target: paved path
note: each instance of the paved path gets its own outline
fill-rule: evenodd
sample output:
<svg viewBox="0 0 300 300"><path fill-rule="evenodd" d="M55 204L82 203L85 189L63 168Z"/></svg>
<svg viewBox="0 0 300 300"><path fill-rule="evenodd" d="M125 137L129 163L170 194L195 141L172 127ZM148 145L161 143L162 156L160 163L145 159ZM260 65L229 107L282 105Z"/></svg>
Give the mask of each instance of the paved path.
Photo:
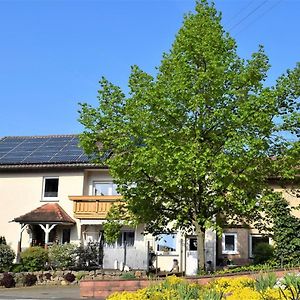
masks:
<svg viewBox="0 0 300 300"><path fill-rule="evenodd" d="M7 288L0 288L0 299L5 299L9 300L14 299L14 300L25 299L30 299L34 300L43 299L56 299L63 300L72 299L76 300L80 299L79 286L70 286L39 286L15 288L5 289Z"/></svg>

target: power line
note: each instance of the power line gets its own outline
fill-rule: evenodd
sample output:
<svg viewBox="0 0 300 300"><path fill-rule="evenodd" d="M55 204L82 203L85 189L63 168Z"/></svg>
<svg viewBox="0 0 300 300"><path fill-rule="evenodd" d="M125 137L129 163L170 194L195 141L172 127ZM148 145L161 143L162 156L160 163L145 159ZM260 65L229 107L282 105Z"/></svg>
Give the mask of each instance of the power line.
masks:
<svg viewBox="0 0 300 300"><path fill-rule="evenodd" d="M240 14L250 6L251 6L251 4L256 0L252 0L250 1L244 6L235 14L234 15L226 25L229 26L230 23L232 23L232 21L236 19Z"/></svg>
<svg viewBox="0 0 300 300"><path fill-rule="evenodd" d="M269 1L267 0L266 0L257 6L252 10L244 17L238 22L229 29L229 31L233 30L234 29L245 20L254 13L265 4Z"/></svg>
<svg viewBox="0 0 300 300"><path fill-rule="evenodd" d="M266 14L276 7L279 3L283 1L284 0L280 0L276 2L261 14L257 17L251 22L247 25L243 27L240 31L239 31L234 35L236 36L246 29L250 26L254 24L255 22L261 18Z"/></svg>

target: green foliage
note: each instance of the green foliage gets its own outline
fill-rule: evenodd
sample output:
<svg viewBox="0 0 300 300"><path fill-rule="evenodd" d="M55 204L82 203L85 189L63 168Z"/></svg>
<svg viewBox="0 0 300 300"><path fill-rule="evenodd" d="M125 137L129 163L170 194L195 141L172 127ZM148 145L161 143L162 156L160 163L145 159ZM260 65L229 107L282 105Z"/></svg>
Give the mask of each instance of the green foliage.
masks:
<svg viewBox="0 0 300 300"><path fill-rule="evenodd" d="M88 269L91 267L99 266L100 262L101 262L103 257L103 253L99 243L97 242L90 242L85 246L81 246L77 248L76 253L76 259L77 259L76 263L77 267L81 269L82 270Z"/></svg>
<svg viewBox="0 0 300 300"><path fill-rule="evenodd" d="M197 285L191 285L187 282L181 279L177 279L176 277L169 276L166 280L162 282L158 285L151 286L147 289L147 293L146 293L151 300L151 295L161 295L161 299L164 294L164 293L169 292L169 297L167 298L174 299L179 299L186 300L199 299L200 291L199 286Z"/></svg>
<svg viewBox="0 0 300 300"><path fill-rule="evenodd" d="M21 262L24 268L24 270L32 272L33 271L35 271L44 270L46 262L48 261L48 252L44 248L36 246L37 247L30 247L25 250L26 251L21 252Z"/></svg>
<svg viewBox="0 0 300 300"><path fill-rule="evenodd" d="M261 214L267 201L274 197L273 191L269 189L267 179L276 176L292 179L299 156L300 144L284 138L299 135L299 116L297 100L300 95L300 63L280 77L274 86L267 87L265 83L270 64L262 46L247 60L238 57L236 41L222 28L220 15L208 1L197 1L194 13L187 14L170 51L164 54L155 78L134 65L129 79L129 97L125 95L120 88L102 78L98 97L100 105L95 108L87 104L81 104L80 122L86 127L80 139L84 150L100 164L108 167L124 198L130 219L146 225L145 231L157 234L165 231L168 224L173 224L172 230L180 229L189 232L194 225L199 238L207 228L221 229L224 220L230 219L233 223L248 222L261 229L266 226ZM198 242L201 261L204 266L204 248Z"/></svg>
<svg viewBox="0 0 300 300"><path fill-rule="evenodd" d="M9 271L13 263L14 257L15 259L15 254L14 252L9 245L4 244L0 244L0 272L4 272Z"/></svg>
<svg viewBox="0 0 300 300"><path fill-rule="evenodd" d="M295 300L299 300L300 298L300 277L294 274L286 274L281 282L282 286L279 286L280 290L281 293L285 300L286 299Z"/></svg>
<svg viewBox="0 0 300 300"><path fill-rule="evenodd" d="M203 300L220 300L224 299L223 297L223 293L221 292L219 292L213 289L209 289L211 290L203 290L202 294L200 299Z"/></svg>
<svg viewBox="0 0 300 300"><path fill-rule="evenodd" d="M15 273L23 272L24 270L24 268L22 264L20 263L15 263L17 264L13 264L11 271Z"/></svg>
<svg viewBox="0 0 300 300"><path fill-rule="evenodd" d="M289 264L300 265L300 219L296 217L291 214L291 208L286 200L279 195L278 195L276 199L270 202L268 206L268 212L273 220L273 225L272 229L273 233L273 239L275 244L274 253L274 258L277 263L282 265Z"/></svg>
<svg viewBox="0 0 300 300"><path fill-rule="evenodd" d="M254 249L253 248L254 262L256 264L263 264L273 258L274 249L273 246L267 243L258 243Z"/></svg>
<svg viewBox="0 0 300 300"><path fill-rule="evenodd" d="M296 267L299 267L299 265L295 265L291 264L281 265L271 260L266 264L251 265L221 270L218 270L213 273L216 274L220 275L227 274L244 273L261 272L266 272L284 269L292 269ZM204 273L200 275L207 275L207 273Z"/></svg>
<svg viewBox="0 0 300 300"><path fill-rule="evenodd" d="M51 267L59 269L66 269L72 266L75 266L76 260L76 254L77 246L72 244L65 244L61 245L52 245L48 250L49 264L50 262Z"/></svg>
<svg viewBox="0 0 300 300"><path fill-rule="evenodd" d="M4 236L0 236L0 245L6 245L7 243L6 242L6 238Z"/></svg>
<svg viewBox="0 0 300 300"><path fill-rule="evenodd" d="M120 277L123 279L136 279L136 277L134 273L130 272L125 272L127 273L123 273Z"/></svg>
<svg viewBox="0 0 300 300"><path fill-rule="evenodd" d="M85 275L85 273L83 272L77 272L76 277L77 281L81 281L79 280L84 279Z"/></svg>
<svg viewBox="0 0 300 300"><path fill-rule="evenodd" d="M120 231L122 227L121 221L124 216L123 211L120 206L121 205L112 205L108 213L107 218L107 222L103 223L105 241L109 244L113 244L118 238L120 234Z"/></svg>
<svg viewBox="0 0 300 300"><path fill-rule="evenodd" d="M276 277L275 273L266 273L268 274L261 275L256 279L254 285L256 290L262 292L266 291L269 287L270 289L274 287L277 281L277 277Z"/></svg>

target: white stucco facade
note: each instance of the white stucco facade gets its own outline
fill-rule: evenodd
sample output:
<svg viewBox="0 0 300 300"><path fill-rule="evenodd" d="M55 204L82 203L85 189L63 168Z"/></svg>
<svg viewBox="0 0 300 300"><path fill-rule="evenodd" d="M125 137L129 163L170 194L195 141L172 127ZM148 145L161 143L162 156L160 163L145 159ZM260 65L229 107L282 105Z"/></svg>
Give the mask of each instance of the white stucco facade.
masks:
<svg viewBox="0 0 300 300"><path fill-rule="evenodd" d="M45 168L43 169L28 169L0 170L0 197L1 201L0 218L0 236L5 236L8 244L17 252L18 244L20 237L20 224L12 220L33 210L47 203L58 203L75 222L70 228L70 242L79 244L91 241L99 241L99 237L103 232L103 225L105 219L87 217L75 218L73 203L68 197L73 196L93 196L95 192L94 183L106 184L114 182L107 169L95 169L81 168L75 169ZM155 253L156 257L153 261L153 267L168 272L172 269L174 260L178 261L179 270L191 275L197 273L197 257L195 248L191 244L196 240L194 235L187 236L179 232L175 232L169 236L160 236L156 237L143 233L144 226L141 225L135 228L122 227L122 232L131 232L131 239L134 235L134 241L124 248L124 244L108 245L104 243L103 252L103 267L111 269L125 265L133 269L147 269L149 262L149 253ZM215 231L207 230L205 236L205 262L211 261L210 266L215 268L217 258L227 257L242 264L248 262L250 258L249 253L252 243L251 236L257 236L258 232L252 229L238 228L228 228L224 231L227 235L235 238L236 248L236 253L227 254L223 250L222 238L216 236ZM44 182L45 178L59 178L58 193L56 199L50 200L43 197ZM289 192L284 190L278 185L271 185L277 191L282 191L286 199L293 205L298 205L298 200ZM26 227L22 234L22 249L29 247L32 242L31 232ZM57 225L56 232L59 242L61 242L63 227ZM298 212L294 212L299 218Z"/></svg>
<svg viewBox="0 0 300 300"><path fill-rule="evenodd" d="M53 202L58 203L72 218L73 214L73 204L68 197L71 194L77 194L81 195L83 191L84 171L64 171L58 170L56 171L28 171L0 172L0 197L1 201L0 218L0 236L5 236L8 243L16 252L20 233L20 224L12 221L15 218L25 214L50 201L43 200L43 181L45 177L59 177L58 199L54 200ZM71 241L77 241L80 239L79 232L79 221L71 230ZM28 246L29 238L25 229L22 241L24 247Z"/></svg>

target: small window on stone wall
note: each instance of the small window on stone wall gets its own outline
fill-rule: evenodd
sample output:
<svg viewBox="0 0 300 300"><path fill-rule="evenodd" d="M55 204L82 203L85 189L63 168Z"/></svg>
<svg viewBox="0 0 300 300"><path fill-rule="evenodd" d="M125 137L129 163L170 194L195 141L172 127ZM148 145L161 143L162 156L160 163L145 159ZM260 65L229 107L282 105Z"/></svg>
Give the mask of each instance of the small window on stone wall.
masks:
<svg viewBox="0 0 300 300"><path fill-rule="evenodd" d="M254 235L250 235L249 244L249 257L252 258L253 256L253 252L256 246L261 243L265 243L269 244L269 237L260 235L258 235L252 234Z"/></svg>

